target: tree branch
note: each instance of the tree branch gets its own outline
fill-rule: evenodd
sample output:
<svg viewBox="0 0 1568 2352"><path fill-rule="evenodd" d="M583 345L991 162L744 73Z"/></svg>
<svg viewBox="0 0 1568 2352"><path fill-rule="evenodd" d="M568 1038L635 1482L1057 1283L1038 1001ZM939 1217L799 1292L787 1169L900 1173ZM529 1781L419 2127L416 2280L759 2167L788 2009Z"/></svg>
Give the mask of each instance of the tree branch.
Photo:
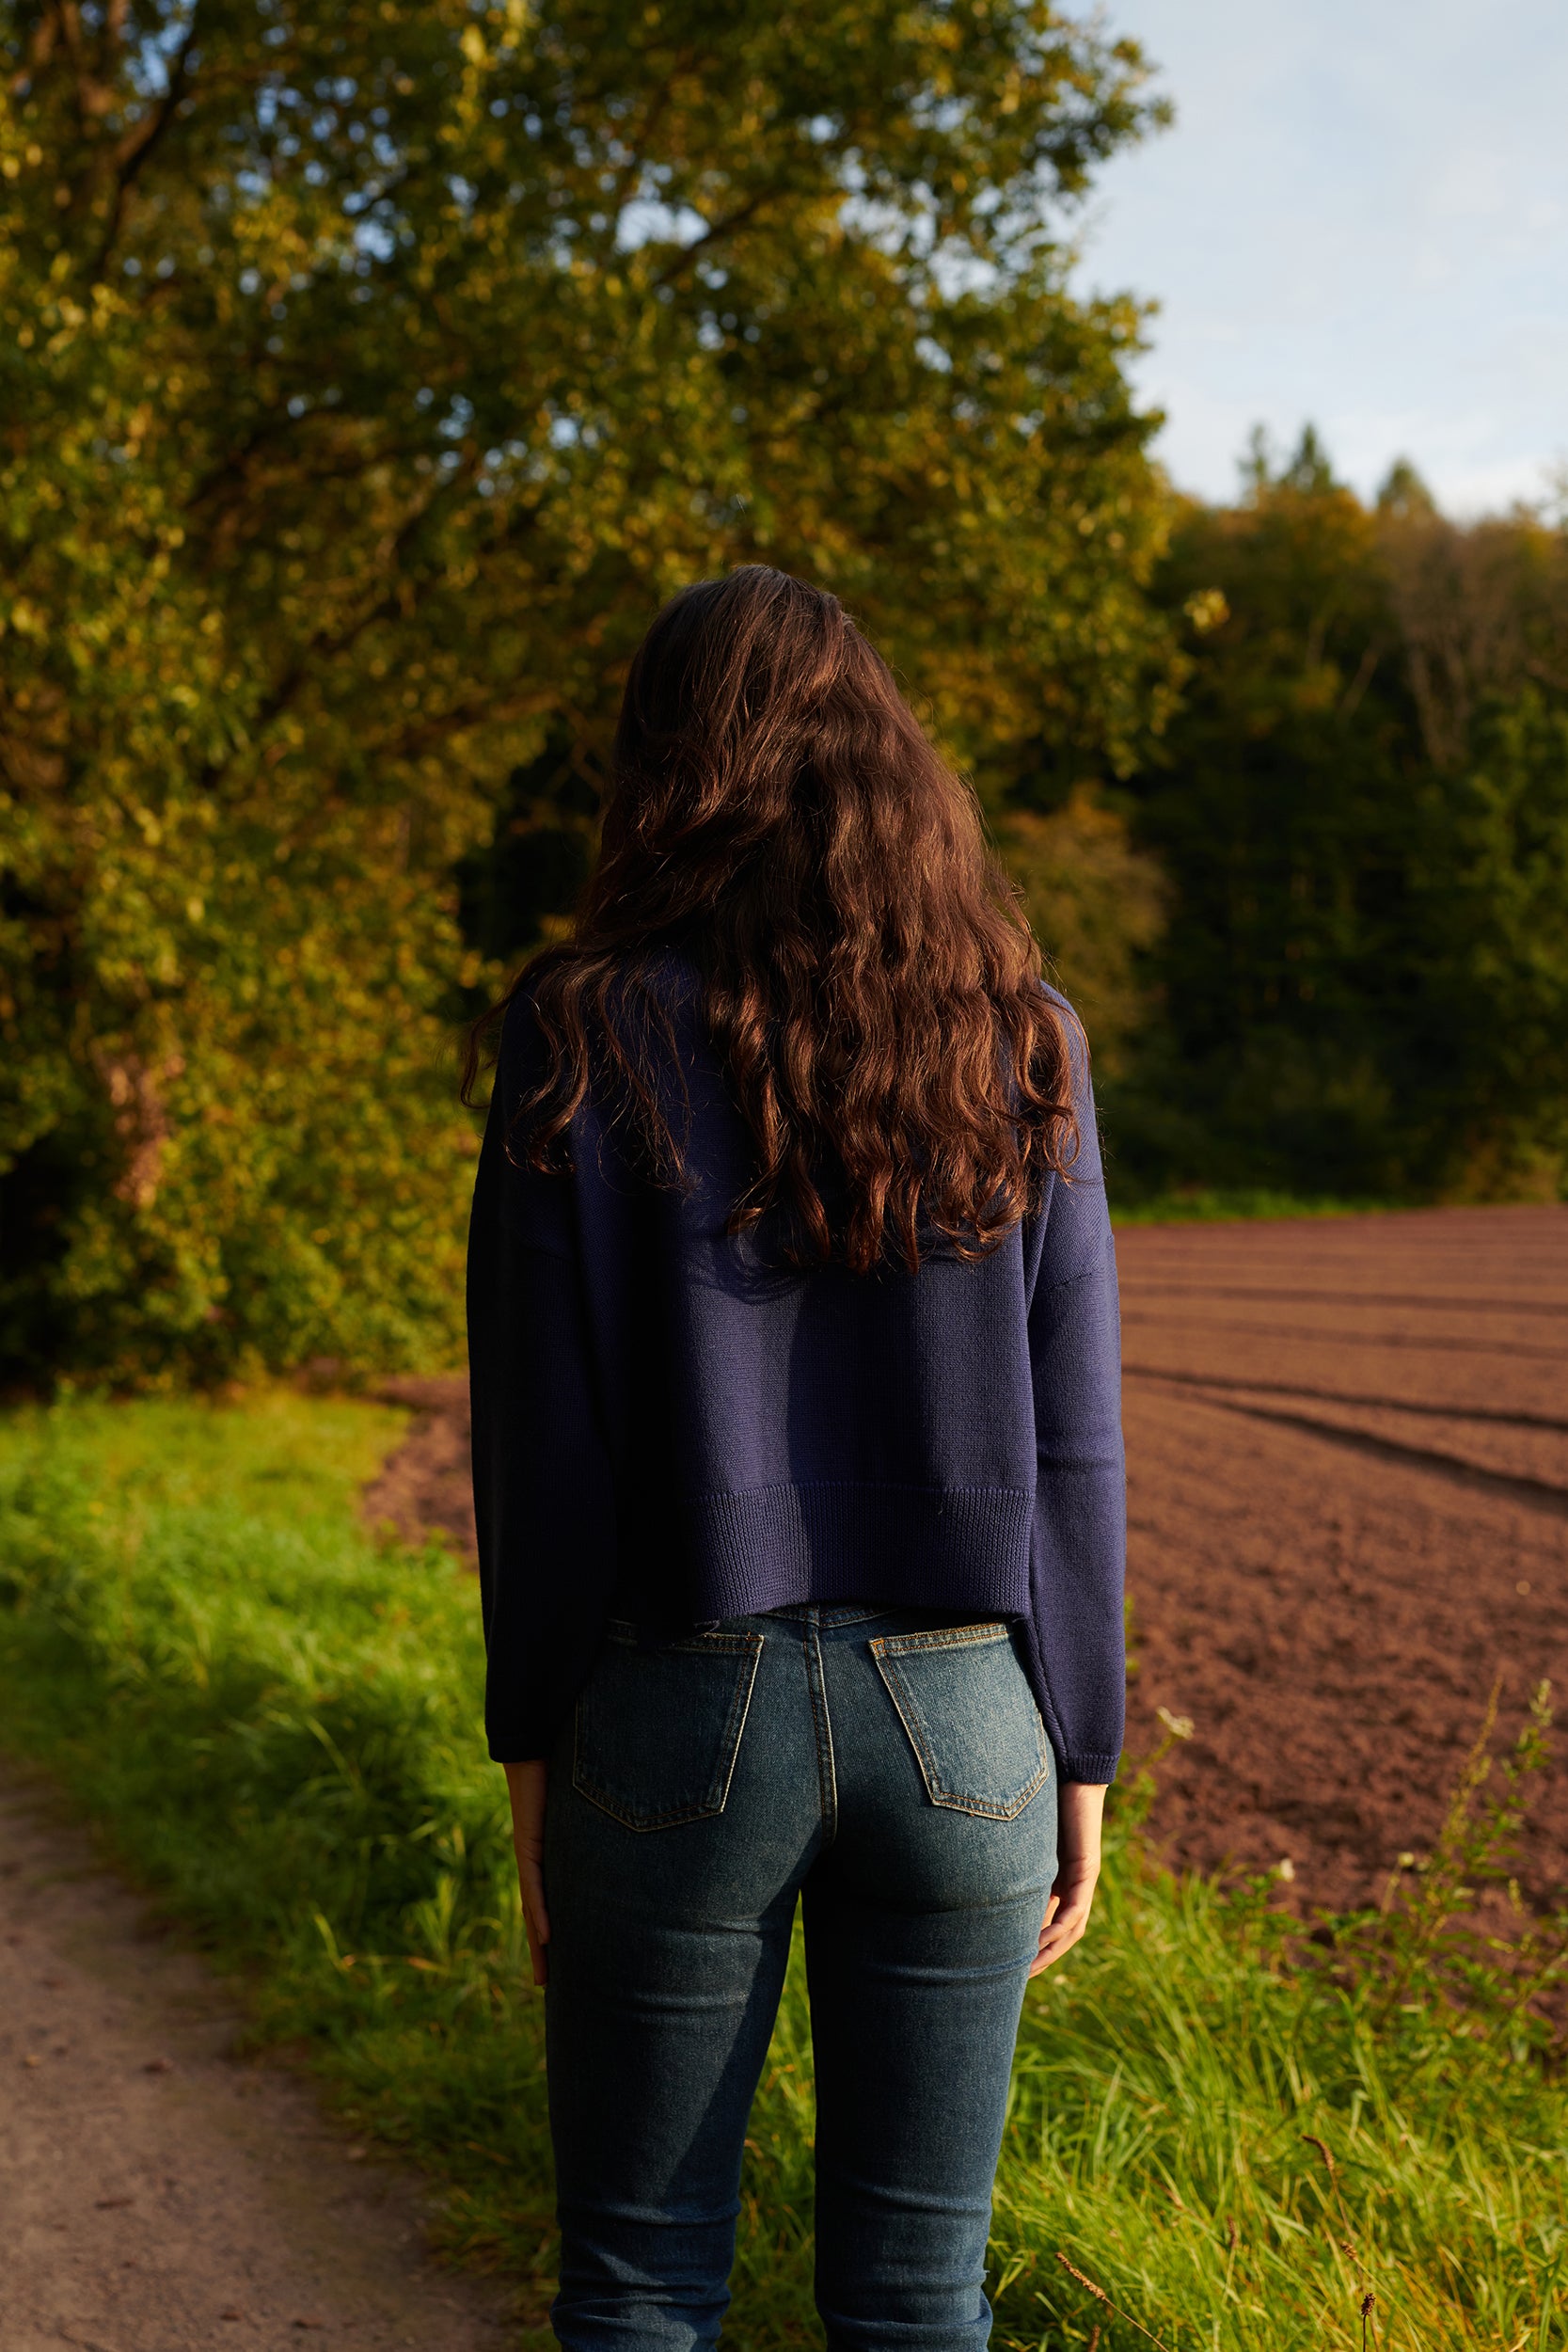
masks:
<svg viewBox="0 0 1568 2352"><path fill-rule="evenodd" d="M324 659L329 661L347 650L377 621L396 615L404 602L401 591L411 583L394 577L393 585L343 628L332 632L323 627L307 639L256 712L250 733L259 737L282 715L297 696L313 668ZM447 499L476 473L479 452L471 449L451 479L433 485L430 495L417 505L379 552L379 569L394 571L403 553L443 500ZM206 763L199 779L200 788L210 789L231 761L232 753L221 760Z"/></svg>
<svg viewBox="0 0 1568 2352"><path fill-rule="evenodd" d="M119 235L130 190L151 154L163 139L188 93L191 59L197 46L201 14L201 0L197 0L183 39L170 67L167 87L160 103L123 135L111 158L114 181L108 218L100 249L91 270L89 283L101 282Z"/></svg>
<svg viewBox="0 0 1568 2352"><path fill-rule="evenodd" d="M686 245L654 281L656 290L674 281L688 265L711 246L721 242L755 216L777 191L768 187L757 191L746 202L710 225L700 237Z"/></svg>
<svg viewBox="0 0 1568 2352"><path fill-rule="evenodd" d="M468 701L436 716L425 718L391 734L378 738L367 748L382 757L406 757L429 750L467 727L500 724L555 709L557 698L547 691L538 691L490 701Z"/></svg>

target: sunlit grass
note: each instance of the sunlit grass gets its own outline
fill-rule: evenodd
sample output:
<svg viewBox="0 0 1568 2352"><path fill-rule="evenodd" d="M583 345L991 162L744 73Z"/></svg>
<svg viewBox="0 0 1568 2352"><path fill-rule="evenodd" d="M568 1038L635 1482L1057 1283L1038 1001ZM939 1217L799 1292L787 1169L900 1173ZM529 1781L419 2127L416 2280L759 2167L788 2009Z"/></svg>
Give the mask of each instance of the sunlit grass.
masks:
<svg viewBox="0 0 1568 2352"><path fill-rule="evenodd" d="M354 1498L400 1424L384 1407L276 1394L230 1406L78 1404L0 1422L0 1739L48 1767L221 1963L245 1970L261 2037L308 2037L333 2095L365 2129L414 2152L445 2187L443 2243L535 2281L540 2313L552 2254L539 2002L526 1983L499 1773L485 1762L478 1721L482 1661L473 1579L444 1553L381 1547L356 1521ZM1568 2101L1531 2040L1446 2006L1424 1968L1389 2000L1387 1977L1292 1967L1265 1887L1231 1896L1150 1869L1124 1810L1094 1933L1029 1994L999 2192L992 2262L999 2346L1131 2352L1152 2335L1176 2352L1286 2352L1338 2345L1374 2344L1394 2352L1543 2352L1564 2342L1562 2281L1568 2277ZM812 2075L803 1989L797 1963L752 2122L731 2343L752 2352L817 2342L810 2297ZM1063 2254L1127 2316L1117 2317L1056 2260Z"/></svg>
<svg viewBox="0 0 1568 2352"><path fill-rule="evenodd" d="M1184 1186L1124 1202L1117 1198L1114 1178L1112 1184L1112 1220L1117 1227L1222 1221L1273 1221L1286 1219L1339 1217L1386 1212L1412 1204L1378 1200L1342 1200L1323 1196L1306 1196L1266 1187L1225 1188Z"/></svg>

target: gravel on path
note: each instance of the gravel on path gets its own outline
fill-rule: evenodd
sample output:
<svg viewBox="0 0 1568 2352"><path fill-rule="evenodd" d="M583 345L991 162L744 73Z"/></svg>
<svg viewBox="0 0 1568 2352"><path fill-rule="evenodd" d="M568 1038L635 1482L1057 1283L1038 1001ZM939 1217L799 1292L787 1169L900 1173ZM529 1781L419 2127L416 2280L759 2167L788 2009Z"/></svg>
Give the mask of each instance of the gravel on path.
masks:
<svg viewBox="0 0 1568 2352"><path fill-rule="evenodd" d="M7 1770L0 1783L0 2352L188 2352L219 2344L239 2352L288 2352L339 2342L357 2352L497 2352L516 2339L513 2291L436 2270L425 2256L426 2195L405 2171L325 2121L308 2085L278 2066L235 2056L242 2019L232 1992L172 1940L140 1900L97 1860L84 1833L56 1818L43 1787Z"/></svg>

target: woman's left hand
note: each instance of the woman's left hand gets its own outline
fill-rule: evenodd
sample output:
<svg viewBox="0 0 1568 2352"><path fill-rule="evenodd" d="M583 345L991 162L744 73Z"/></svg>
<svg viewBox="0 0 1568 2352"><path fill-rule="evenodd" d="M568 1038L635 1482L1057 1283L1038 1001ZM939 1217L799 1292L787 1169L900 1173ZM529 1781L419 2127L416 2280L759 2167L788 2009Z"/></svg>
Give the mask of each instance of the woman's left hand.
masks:
<svg viewBox="0 0 1568 2352"><path fill-rule="evenodd" d="M544 1870L544 1842L547 1768L543 1760L509 1763L504 1766L511 1799L514 1840L533 1982L542 1988L546 1982L549 1926L545 1896Z"/></svg>
<svg viewBox="0 0 1568 2352"><path fill-rule="evenodd" d="M1028 1973L1033 1979L1057 1961L1084 1937L1101 1868L1102 1819L1107 1789L1101 1786L1072 1783L1059 1789L1057 1872L1039 1935L1037 1955Z"/></svg>

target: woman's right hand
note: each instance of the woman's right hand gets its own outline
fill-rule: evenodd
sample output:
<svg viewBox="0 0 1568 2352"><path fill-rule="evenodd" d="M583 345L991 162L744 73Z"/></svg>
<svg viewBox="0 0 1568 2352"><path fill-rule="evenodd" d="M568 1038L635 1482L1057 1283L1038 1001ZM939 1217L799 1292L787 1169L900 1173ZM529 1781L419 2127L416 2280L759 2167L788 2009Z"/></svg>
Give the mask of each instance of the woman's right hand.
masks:
<svg viewBox="0 0 1568 2352"><path fill-rule="evenodd" d="M544 1847L547 1768L542 1759L504 1765L511 1801L514 1842L533 1982L542 1988L547 1981L548 1917L545 1900Z"/></svg>

